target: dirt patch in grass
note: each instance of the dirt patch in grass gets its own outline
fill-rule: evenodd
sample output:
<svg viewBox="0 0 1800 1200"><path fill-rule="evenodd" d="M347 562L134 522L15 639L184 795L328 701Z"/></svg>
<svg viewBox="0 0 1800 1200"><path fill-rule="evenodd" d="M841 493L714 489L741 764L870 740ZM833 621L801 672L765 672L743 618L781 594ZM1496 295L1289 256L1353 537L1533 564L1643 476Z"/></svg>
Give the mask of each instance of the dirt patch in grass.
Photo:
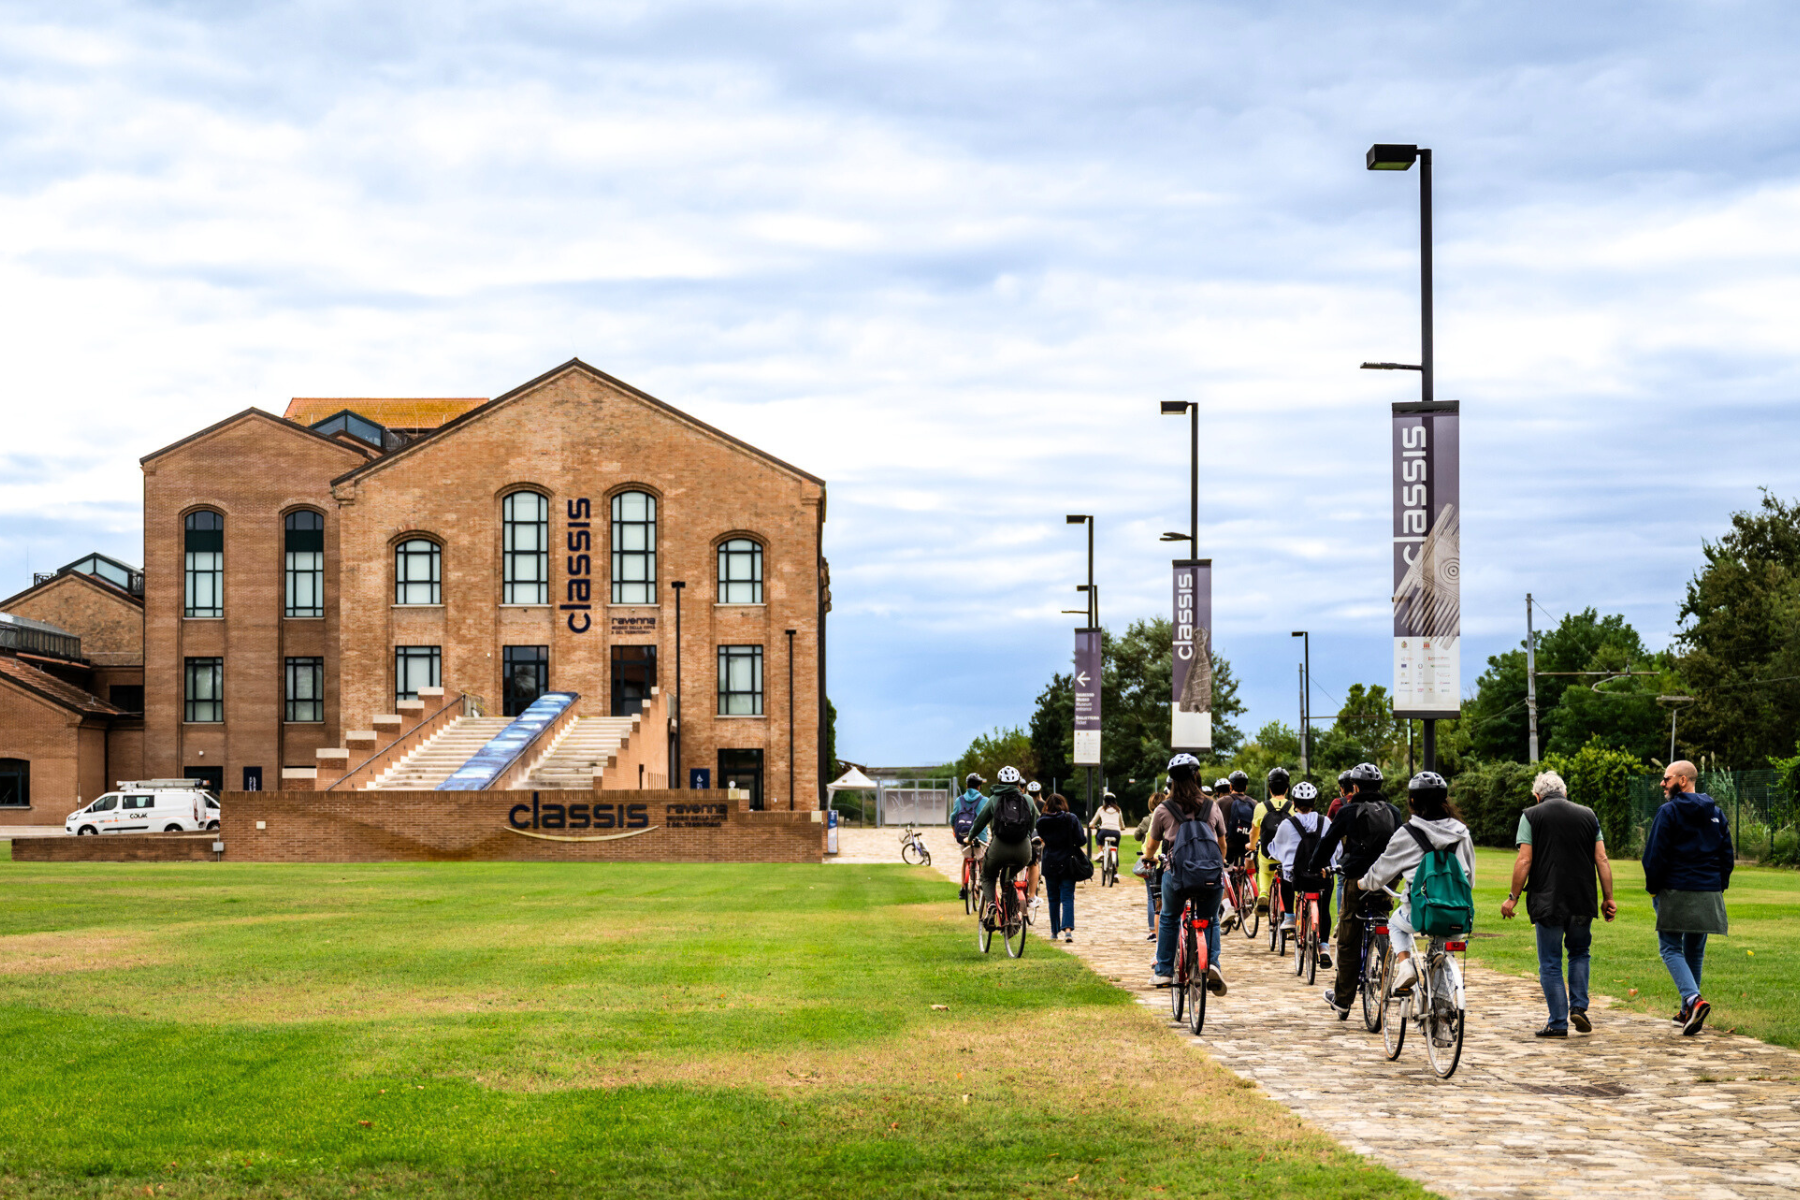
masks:
<svg viewBox="0 0 1800 1200"><path fill-rule="evenodd" d="M82 931L58 931L0 937L0 977L58 974L70 972L126 969L170 961L170 956L154 948L154 939L148 935L125 933L98 933Z"/></svg>

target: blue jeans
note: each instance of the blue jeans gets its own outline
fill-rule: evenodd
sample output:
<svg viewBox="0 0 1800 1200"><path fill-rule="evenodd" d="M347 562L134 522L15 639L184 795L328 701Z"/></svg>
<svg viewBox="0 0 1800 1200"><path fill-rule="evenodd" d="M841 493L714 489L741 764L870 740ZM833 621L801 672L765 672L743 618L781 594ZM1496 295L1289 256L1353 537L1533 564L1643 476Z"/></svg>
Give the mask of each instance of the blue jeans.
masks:
<svg viewBox="0 0 1800 1200"><path fill-rule="evenodd" d="M1157 910L1156 906L1157 888L1150 877L1144 879L1146 890L1146 902L1147 924L1151 932L1157 932Z"/></svg>
<svg viewBox="0 0 1800 1200"><path fill-rule="evenodd" d="M1074 903L1075 881L1072 877L1056 877L1045 875L1044 880L1050 916L1052 937L1064 930L1072 930L1074 921Z"/></svg>
<svg viewBox="0 0 1800 1200"><path fill-rule="evenodd" d="M1173 973L1180 916L1185 902L1193 899L1199 916L1210 921L1207 931L1208 962L1215 966L1220 962L1221 943L1218 919L1223 887L1198 888L1183 892L1175 887L1172 873L1165 872L1162 893L1162 909L1158 929L1157 950L1153 974L1167 976Z"/></svg>
<svg viewBox="0 0 1800 1200"><path fill-rule="evenodd" d="M1679 992L1684 1007L1700 994L1705 948L1708 934L1703 933L1658 931L1659 952ZM1657 907L1657 898L1653 897L1653 908Z"/></svg>
<svg viewBox="0 0 1800 1200"><path fill-rule="evenodd" d="M1540 982L1549 1010L1548 1028L1566 1031L1571 1008L1584 1011L1588 1008L1588 987L1590 970L1591 918L1571 916L1566 926L1538 924L1536 928ZM1563 953L1566 945L1568 959L1567 988L1565 992L1563 973Z"/></svg>

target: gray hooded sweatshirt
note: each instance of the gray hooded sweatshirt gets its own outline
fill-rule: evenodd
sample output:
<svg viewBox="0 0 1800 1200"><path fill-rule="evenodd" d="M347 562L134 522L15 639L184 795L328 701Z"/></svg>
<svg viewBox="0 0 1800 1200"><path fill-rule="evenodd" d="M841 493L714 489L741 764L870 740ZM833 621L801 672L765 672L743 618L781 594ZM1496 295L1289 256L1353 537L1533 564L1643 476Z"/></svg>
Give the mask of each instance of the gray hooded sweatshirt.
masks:
<svg viewBox="0 0 1800 1200"><path fill-rule="evenodd" d="M1362 889L1373 891L1392 884L1398 877L1410 874L1424 858L1424 852L1416 840L1404 827L1396 829L1384 851L1359 882ZM1475 879L1472 840L1469 830L1462 822L1449 817L1429 821L1415 815L1406 824L1420 829L1437 849L1455 847L1455 853L1473 885Z"/></svg>

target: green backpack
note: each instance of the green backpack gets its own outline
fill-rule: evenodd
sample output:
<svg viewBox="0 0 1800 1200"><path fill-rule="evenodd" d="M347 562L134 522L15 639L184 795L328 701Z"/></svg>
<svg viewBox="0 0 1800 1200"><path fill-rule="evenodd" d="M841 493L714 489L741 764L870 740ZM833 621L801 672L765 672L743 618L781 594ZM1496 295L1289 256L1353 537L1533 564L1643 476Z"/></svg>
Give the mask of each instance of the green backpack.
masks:
<svg viewBox="0 0 1800 1200"><path fill-rule="evenodd" d="M1409 896L1412 924L1417 932L1433 937L1448 937L1472 931L1474 911L1471 883L1453 847L1437 848L1421 830L1409 823L1403 826L1419 845L1424 855L1413 876Z"/></svg>

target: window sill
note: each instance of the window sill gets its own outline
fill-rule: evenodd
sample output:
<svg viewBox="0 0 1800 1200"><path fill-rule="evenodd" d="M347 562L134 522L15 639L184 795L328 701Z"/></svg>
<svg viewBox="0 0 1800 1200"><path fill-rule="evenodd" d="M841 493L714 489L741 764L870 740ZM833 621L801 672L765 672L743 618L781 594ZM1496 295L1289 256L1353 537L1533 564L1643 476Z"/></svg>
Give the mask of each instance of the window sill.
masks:
<svg viewBox="0 0 1800 1200"><path fill-rule="evenodd" d="M316 721L283 721L284 726L307 726L311 727L322 726L326 723L322 720Z"/></svg>
<svg viewBox="0 0 1800 1200"><path fill-rule="evenodd" d="M225 619L221 614L214 616L202 616L184 615L183 620L192 621L221 621Z"/></svg>
<svg viewBox="0 0 1800 1200"><path fill-rule="evenodd" d="M442 603L428 604L396 604L389 605L392 610L441 610L445 607ZM549 607L543 606L503 605L502 607Z"/></svg>
<svg viewBox="0 0 1800 1200"><path fill-rule="evenodd" d="M604 606L608 609L626 609L631 608L660 610L661 606L660 602L645 602L643 603L608 603Z"/></svg>
<svg viewBox="0 0 1800 1200"><path fill-rule="evenodd" d="M183 728L208 728L221 727L226 723L222 720L217 721L182 721Z"/></svg>
<svg viewBox="0 0 1800 1200"><path fill-rule="evenodd" d="M767 602L742 603L716 602L714 605L715 609L729 608L734 609L767 609Z"/></svg>
<svg viewBox="0 0 1800 1200"><path fill-rule="evenodd" d="M715 714L715 719L722 720L768 720L767 714Z"/></svg>
<svg viewBox="0 0 1800 1200"><path fill-rule="evenodd" d="M308 616L284 615L283 619L289 621L322 621L325 619L323 613L312 616Z"/></svg>
<svg viewBox="0 0 1800 1200"><path fill-rule="evenodd" d="M530 610L548 610L552 607L548 603L536 604L502 603L496 607L503 610L510 609L523 611Z"/></svg>

